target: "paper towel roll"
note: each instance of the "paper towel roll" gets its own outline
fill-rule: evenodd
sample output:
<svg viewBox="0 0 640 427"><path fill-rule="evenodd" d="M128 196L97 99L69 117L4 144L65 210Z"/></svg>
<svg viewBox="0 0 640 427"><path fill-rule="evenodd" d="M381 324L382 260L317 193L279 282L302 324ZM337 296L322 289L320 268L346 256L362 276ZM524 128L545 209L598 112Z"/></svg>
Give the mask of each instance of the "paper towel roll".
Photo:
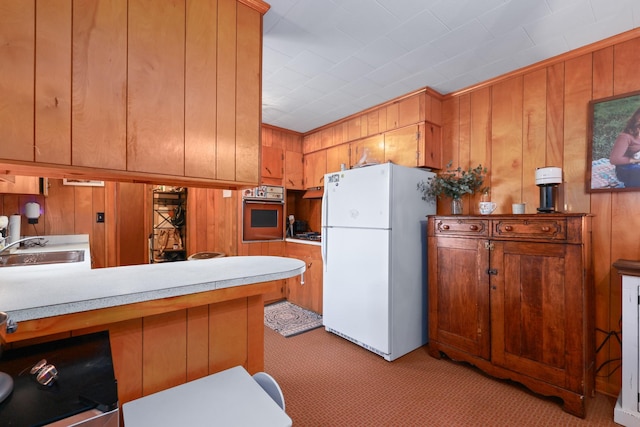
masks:
<svg viewBox="0 0 640 427"><path fill-rule="evenodd" d="M8 232L9 230L9 243L13 243L20 239L21 217L21 215L11 215L9 219Z"/></svg>

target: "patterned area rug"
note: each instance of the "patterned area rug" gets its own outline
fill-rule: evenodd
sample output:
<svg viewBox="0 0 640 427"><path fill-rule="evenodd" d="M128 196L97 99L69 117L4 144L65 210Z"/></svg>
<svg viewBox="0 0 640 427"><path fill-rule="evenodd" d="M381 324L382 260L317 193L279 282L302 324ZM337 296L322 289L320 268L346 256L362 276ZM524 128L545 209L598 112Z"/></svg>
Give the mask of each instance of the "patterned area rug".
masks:
<svg viewBox="0 0 640 427"><path fill-rule="evenodd" d="M322 326L322 316L312 311L300 307L287 301L281 301L265 306L264 310L265 314L265 325L284 336L289 337L303 333Z"/></svg>

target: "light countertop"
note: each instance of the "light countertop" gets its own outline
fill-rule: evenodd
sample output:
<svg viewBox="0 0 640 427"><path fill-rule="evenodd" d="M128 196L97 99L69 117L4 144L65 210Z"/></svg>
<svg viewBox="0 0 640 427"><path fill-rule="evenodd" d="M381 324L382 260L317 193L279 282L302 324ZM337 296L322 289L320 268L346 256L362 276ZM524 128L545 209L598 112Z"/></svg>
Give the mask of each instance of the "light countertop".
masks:
<svg viewBox="0 0 640 427"><path fill-rule="evenodd" d="M85 263L72 263L17 267L3 267L0 272L0 311L4 311L16 322L154 300L293 277L306 271L304 262L296 259L270 256L232 256L202 260L93 269L72 265ZM90 254L85 254L85 260L90 259ZM69 249L73 247L72 243L65 247Z"/></svg>

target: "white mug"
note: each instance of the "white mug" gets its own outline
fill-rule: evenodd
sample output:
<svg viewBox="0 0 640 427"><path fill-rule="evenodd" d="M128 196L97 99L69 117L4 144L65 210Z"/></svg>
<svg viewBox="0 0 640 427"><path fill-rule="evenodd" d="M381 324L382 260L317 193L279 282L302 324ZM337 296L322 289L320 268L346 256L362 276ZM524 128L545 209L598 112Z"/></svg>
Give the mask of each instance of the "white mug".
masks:
<svg viewBox="0 0 640 427"><path fill-rule="evenodd" d="M525 212L525 203L515 203L513 204L512 205L512 213L515 214L524 214Z"/></svg>
<svg viewBox="0 0 640 427"><path fill-rule="evenodd" d="M492 202L480 202L479 205L480 212L482 215L486 215L490 214L495 210L497 206L496 203Z"/></svg>

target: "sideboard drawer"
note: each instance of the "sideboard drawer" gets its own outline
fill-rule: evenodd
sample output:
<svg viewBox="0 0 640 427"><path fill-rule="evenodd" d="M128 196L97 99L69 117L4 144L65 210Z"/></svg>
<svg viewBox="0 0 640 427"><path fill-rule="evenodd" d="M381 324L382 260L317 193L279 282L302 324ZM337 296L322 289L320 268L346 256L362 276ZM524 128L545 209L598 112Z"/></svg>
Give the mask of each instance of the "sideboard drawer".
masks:
<svg viewBox="0 0 640 427"><path fill-rule="evenodd" d="M446 218L437 218L434 222L434 230L435 234L448 235L465 235L482 236L489 237L489 231L488 220L484 220L473 218L454 218L448 217Z"/></svg>
<svg viewBox="0 0 640 427"><path fill-rule="evenodd" d="M508 219L494 220L492 224L493 225L492 236L496 238L503 237L513 237L534 239L559 240L566 240L567 236L567 230L566 219L558 218L553 218L545 219L542 218L538 219Z"/></svg>

